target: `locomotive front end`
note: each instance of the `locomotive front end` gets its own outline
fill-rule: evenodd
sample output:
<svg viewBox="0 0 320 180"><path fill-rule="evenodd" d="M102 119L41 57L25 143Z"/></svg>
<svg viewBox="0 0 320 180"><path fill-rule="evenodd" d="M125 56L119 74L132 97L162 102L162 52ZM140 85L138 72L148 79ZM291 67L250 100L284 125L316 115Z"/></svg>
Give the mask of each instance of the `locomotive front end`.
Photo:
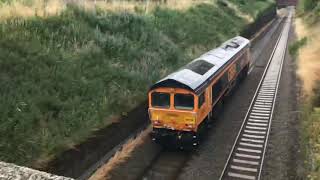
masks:
<svg viewBox="0 0 320 180"><path fill-rule="evenodd" d="M196 111L195 106L196 95L189 91L183 89L171 88L159 88L149 92L149 117L151 121L153 127L152 136L153 140L163 145L176 146L180 147L184 147L188 145L197 145L197 139L196 135L197 127L197 115Z"/></svg>

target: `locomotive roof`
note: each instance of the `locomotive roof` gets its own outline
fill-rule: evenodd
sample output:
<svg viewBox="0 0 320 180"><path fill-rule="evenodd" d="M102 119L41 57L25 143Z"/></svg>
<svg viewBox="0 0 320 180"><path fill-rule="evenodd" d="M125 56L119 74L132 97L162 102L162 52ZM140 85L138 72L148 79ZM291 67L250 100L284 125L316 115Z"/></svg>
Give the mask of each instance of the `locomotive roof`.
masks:
<svg viewBox="0 0 320 180"><path fill-rule="evenodd" d="M237 36L229 40L224 43L219 47L212 50L202 55L198 58L192 61L177 71L167 76L153 85L150 90L160 87L168 87L189 89L197 94L201 93L206 86L216 73L229 63L232 58L246 46L249 44L249 40L241 36Z"/></svg>

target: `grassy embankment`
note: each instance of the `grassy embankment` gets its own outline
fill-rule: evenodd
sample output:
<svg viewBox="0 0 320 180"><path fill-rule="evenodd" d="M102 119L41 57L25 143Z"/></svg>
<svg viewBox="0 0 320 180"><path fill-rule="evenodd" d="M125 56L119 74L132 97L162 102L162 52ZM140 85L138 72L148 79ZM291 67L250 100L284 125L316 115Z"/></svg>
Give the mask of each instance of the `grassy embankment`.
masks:
<svg viewBox="0 0 320 180"><path fill-rule="evenodd" d="M93 131L110 124L145 99L147 90L150 85L162 77L175 70L199 54L212 48L229 38L238 34L248 22L243 18L237 16L233 10L220 4L206 4L193 6L183 11L165 8L155 8L149 13L142 12L138 8L136 13L114 12L107 12L98 8L94 11L85 11L73 6L65 6L62 10L58 8L49 17L46 9L41 16L39 8L35 13L21 18L6 16L1 18L0 29L0 159L6 161L29 166L38 166L47 161L67 148L71 148L91 135ZM266 1L259 11L263 10L273 3ZM3 12L1 8L8 9L9 5L0 3L0 12ZM251 5L257 3L262 4L262 1L250 1ZM34 7L30 4L24 8Z"/></svg>
<svg viewBox="0 0 320 180"><path fill-rule="evenodd" d="M290 46L291 53L297 57L298 70L298 74L301 80L302 80L304 97L303 100L303 105L301 106L302 112L303 127L302 144L303 144L306 157L308 179L320 179L320 88L319 84L320 80L320 43L319 45L320 37L320 0L301 0L298 9L298 14L300 18L296 20L296 30L299 40L294 44Z"/></svg>
<svg viewBox="0 0 320 180"><path fill-rule="evenodd" d="M255 18L256 17L261 13L261 9L269 8L268 7L268 3L265 2L274 2L271 0L228 0L237 6L242 12L245 12L250 15L250 16Z"/></svg>
<svg viewBox="0 0 320 180"><path fill-rule="evenodd" d="M149 0L148 1L142 0L92 0L71 1L65 0L0 0L1 11L0 12L0 19L4 19L9 18L13 16L17 16L30 17L37 15L38 16L45 16L58 14L66 8L66 2L73 2L80 6L86 10L94 10L97 8L114 12L125 11L130 12L134 12L147 13L152 12L155 8L159 7L172 9L179 10L185 10L189 8L198 4L206 3L210 3L213 1L211 0L166 0L166 3L162 3L161 1Z"/></svg>

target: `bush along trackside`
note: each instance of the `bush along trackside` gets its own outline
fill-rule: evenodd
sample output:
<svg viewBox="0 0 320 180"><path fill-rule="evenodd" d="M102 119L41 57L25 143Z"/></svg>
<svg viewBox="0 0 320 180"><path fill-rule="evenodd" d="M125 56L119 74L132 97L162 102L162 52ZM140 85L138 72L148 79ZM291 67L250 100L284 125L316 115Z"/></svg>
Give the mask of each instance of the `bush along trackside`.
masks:
<svg viewBox="0 0 320 180"><path fill-rule="evenodd" d="M304 17L304 19L309 25L313 25L319 23L320 19L320 4L319 0L300 0L299 3L298 10L298 14Z"/></svg>
<svg viewBox="0 0 320 180"><path fill-rule="evenodd" d="M305 91L305 95L303 105L301 109L302 112L303 128L302 144L304 144L304 149L306 161L306 169L307 179L320 179L320 108L320 88L319 84L320 80L319 72L320 68L320 64L319 60L320 54L320 47L319 43L320 37L319 33L320 13L320 1L316 0L300 0L297 8L299 17L302 23L301 24L297 22L298 36L300 36L300 40L295 43L291 49L297 56L299 67L298 73L303 83L303 88ZM303 40L307 38L307 41Z"/></svg>
<svg viewBox="0 0 320 180"><path fill-rule="evenodd" d="M292 57L297 57L299 49L306 45L307 41L307 38L305 37L301 39L296 41L292 44L289 47L289 51L290 55L294 56Z"/></svg>
<svg viewBox="0 0 320 180"><path fill-rule="evenodd" d="M21 165L34 166L45 163L64 150L70 148L88 138L93 131L112 123L112 119L124 114L146 98L147 88L153 83L186 63L199 54L213 48L228 38L237 35L248 24L245 20L237 16L233 10L219 4L201 4L184 11L157 8L151 13L144 15L125 13L119 13L105 12L101 10L92 11L86 11L74 6L69 6L58 15L46 17L13 18L4 20L0 24L0 137L0 159L4 161L13 162ZM273 4L266 1L266 7ZM261 3L259 0L251 3ZM266 10L262 7L260 11Z"/></svg>
<svg viewBox="0 0 320 180"><path fill-rule="evenodd" d="M314 96L306 101L302 107L303 131L302 136L302 140L305 147L303 148L306 160L307 179L319 179L320 177L320 148L319 144L320 144L319 140L320 128L320 100L319 93L320 89L319 84L314 90Z"/></svg>
<svg viewBox="0 0 320 180"><path fill-rule="evenodd" d="M256 19L263 14L267 12L268 11L261 11L261 9L264 9L273 8L277 5L271 0L234 0L228 0L237 6L243 12L245 12L255 19Z"/></svg>

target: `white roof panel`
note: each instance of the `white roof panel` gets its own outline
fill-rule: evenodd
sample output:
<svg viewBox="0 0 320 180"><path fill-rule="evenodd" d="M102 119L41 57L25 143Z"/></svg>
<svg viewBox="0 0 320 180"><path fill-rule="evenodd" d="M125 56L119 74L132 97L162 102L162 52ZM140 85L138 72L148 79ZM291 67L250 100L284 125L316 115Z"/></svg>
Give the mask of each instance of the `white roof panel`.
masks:
<svg viewBox="0 0 320 180"><path fill-rule="evenodd" d="M219 47L212 50L204 54L198 58L192 61L186 66L175 72L169 75L152 86L151 89L153 89L157 87L161 87L161 85L164 85L166 81L181 83L182 85L186 86L195 91L203 85L206 81L208 79L212 76L222 67L227 64L229 60L251 42L247 39L241 36L237 36L229 40L224 43ZM214 65L212 68L202 75L195 72L189 69L185 68L190 64L201 60L205 61Z"/></svg>

